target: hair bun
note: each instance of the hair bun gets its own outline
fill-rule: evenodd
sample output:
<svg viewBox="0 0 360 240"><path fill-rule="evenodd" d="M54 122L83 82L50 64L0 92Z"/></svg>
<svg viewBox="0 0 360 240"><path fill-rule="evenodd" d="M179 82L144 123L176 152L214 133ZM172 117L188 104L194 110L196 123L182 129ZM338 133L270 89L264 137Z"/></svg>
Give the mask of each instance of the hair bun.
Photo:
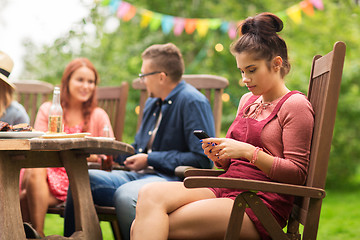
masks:
<svg viewBox="0 0 360 240"><path fill-rule="evenodd" d="M241 32L243 35L246 34L254 34L262 36L266 36L275 34L283 29L283 23L281 19L275 15L271 13L262 13L254 17L250 17L248 18L242 23L241 28Z"/></svg>

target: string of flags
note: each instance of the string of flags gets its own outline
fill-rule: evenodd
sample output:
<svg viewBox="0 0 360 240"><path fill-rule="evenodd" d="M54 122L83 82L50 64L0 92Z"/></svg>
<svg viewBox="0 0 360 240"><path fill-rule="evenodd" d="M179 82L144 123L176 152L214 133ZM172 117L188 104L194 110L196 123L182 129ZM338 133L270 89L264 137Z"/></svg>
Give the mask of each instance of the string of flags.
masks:
<svg viewBox="0 0 360 240"><path fill-rule="evenodd" d="M219 30L224 33L227 33L230 38L232 39L236 38L236 31L240 21L228 21L218 18L185 18L177 16L173 16L156 12L141 8L138 8L128 2L120 0L102 0L102 6L108 6L113 13L116 13L116 16L124 21L129 21L135 17L135 15L140 15L140 28L148 28L152 31L157 31L160 27L165 35L173 32L175 36L180 36L185 31L186 34L192 34L196 31L201 37L206 36L209 30ZM323 10L324 8L322 0L303 0L303 1L275 14L279 16L283 20L288 17L295 23L299 25L302 21L302 13L312 17L315 13L314 9Z"/></svg>

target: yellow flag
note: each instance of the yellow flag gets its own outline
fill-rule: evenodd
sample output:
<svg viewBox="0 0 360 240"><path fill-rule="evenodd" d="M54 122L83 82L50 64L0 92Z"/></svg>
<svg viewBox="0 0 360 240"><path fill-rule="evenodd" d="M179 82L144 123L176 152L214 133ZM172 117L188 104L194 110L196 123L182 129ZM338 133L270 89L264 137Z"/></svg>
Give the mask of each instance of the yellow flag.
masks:
<svg viewBox="0 0 360 240"><path fill-rule="evenodd" d="M209 20L207 19L198 19L196 23L196 27L198 34L202 37L206 35L208 31L209 27Z"/></svg>
<svg viewBox="0 0 360 240"><path fill-rule="evenodd" d="M142 16L141 20L140 25L142 28L146 28L149 24L152 18L153 14L153 12L146 10L145 9L141 15Z"/></svg>
<svg viewBox="0 0 360 240"><path fill-rule="evenodd" d="M291 20L293 20L296 24L300 24L302 22L301 9L299 5L295 5L291 7L286 10L287 15L289 16Z"/></svg>

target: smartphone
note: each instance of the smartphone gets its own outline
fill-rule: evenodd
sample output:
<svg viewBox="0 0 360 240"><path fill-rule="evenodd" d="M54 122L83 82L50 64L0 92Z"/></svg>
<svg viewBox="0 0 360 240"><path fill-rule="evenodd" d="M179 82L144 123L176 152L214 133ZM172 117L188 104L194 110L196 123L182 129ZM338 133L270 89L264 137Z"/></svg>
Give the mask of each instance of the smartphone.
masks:
<svg viewBox="0 0 360 240"><path fill-rule="evenodd" d="M208 135L205 131L201 130L194 130L193 132L195 136L196 136L200 139L210 138L209 137Z"/></svg>

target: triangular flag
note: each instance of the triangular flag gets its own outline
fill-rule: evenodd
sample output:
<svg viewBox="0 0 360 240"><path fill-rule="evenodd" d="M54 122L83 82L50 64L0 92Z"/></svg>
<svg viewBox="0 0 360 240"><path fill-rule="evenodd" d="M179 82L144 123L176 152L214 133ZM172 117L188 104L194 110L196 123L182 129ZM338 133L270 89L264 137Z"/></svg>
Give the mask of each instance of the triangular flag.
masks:
<svg viewBox="0 0 360 240"><path fill-rule="evenodd" d="M224 22L226 21L222 22L221 27L220 25L220 29L223 33L227 33L229 28L229 22Z"/></svg>
<svg viewBox="0 0 360 240"><path fill-rule="evenodd" d="M228 35L230 39L235 39L236 37L236 28L237 30L236 24L232 23L229 24Z"/></svg>
<svg viewBox="0 0 360 240"><path fill-rule="evenodd" d="M174 18L173 16L165 15L162 18L162 24L161 22L162 29L165 34L169 34L172 29L174 25Z"/></svg>
<svg viewBox="0 0 360 240"><path fill-rule="evenodd" d="M222 20L217 18L213 19L209 19L209 28L213 30L217 29L221 26L222 22Z"/></svg>
<svg viewBox="0 0 360 240"><path fill-rule="evenodd" d="M177 36L181 35L184 29L185 23L185 19L180 17L175 17L174 22L174 35Z"/></svg>
<svg viewBox="0 0 360 240"><path fill-rule="evenodd" d="M313 5L315 7L320 10L323 10L324 8L322 0L310 0L310 1Z"/></svg>
<svg viewBox="0 0 360 240"><path fill-rule="evenodd" d="M186 19L185 22L185 31L187 34L191 34L195 31L196 27L196 24L197 20L195 19Z"/></svg>
<svg viewBox="0 0 360 240"><path fill-rule="evenodd" d="M150 22L150 30L154 31L158 29L160 27L161 23L161 18L162 20L161 14L157 13L154 12L153 16Z"/></svg>
<svg viewBox="0 0 360 240"><path fill-rule="evenodd" d="M103 6L108 6L109 5L111 0L103 0L101 4Z"/></svg>
<svg viewBox="0 0 360 240"><path fill-rule="evenodd" d="M125 2L121 2L117 10L117 16L118 18L122 18L130 9L131 5L129 3Z"/></svg>
<svg viewBox="0 0 360 240"><path fill-rule="evenodd" d="M122 1L120 0L111 0L110 3L109 7L111 12L113 13L117 12L118 9L120 4L121 4Z"/></svg>
<svg viewBox="0 0 360 240"><path fill-rule="evenodd" d="M136 12L137 11L135 6L131 5L129 9L129 11L128 11L124 14L122 18L124 21L128 21L130 20L135 16Z"/></svg>
<svg viewBox="0 0 360 240"><path fill-rule="evenodd" d="M145 28L148 26L152 18L153 14L153 12L146 10L144 10L141 15L142 16L141 18L140 27Z"/></svg>
<svg viewBox="0 0 360 240"><path fill-rule="evenodd" d="M196 28L198 33L201 37L205 36L208 32L209 26L209 20L207 19L198 19L196 24Z"/></svg>
<svg viewBox="0 0 360 240"><path fill-rule="evenodd" d="M300 5L295 5L291 7L286 10L287 15L297 24L300 24L302 20L301 14L301 10L299 6Z"/></svg>
<svg viewBox="0 0 360 240"><path fill-rule="evenodd" d="M309 0L305 0L305 1L300 2L300 7L304 13L310 16L313 16L314 14L314 10L313 6L310 2Z"/></svg>

